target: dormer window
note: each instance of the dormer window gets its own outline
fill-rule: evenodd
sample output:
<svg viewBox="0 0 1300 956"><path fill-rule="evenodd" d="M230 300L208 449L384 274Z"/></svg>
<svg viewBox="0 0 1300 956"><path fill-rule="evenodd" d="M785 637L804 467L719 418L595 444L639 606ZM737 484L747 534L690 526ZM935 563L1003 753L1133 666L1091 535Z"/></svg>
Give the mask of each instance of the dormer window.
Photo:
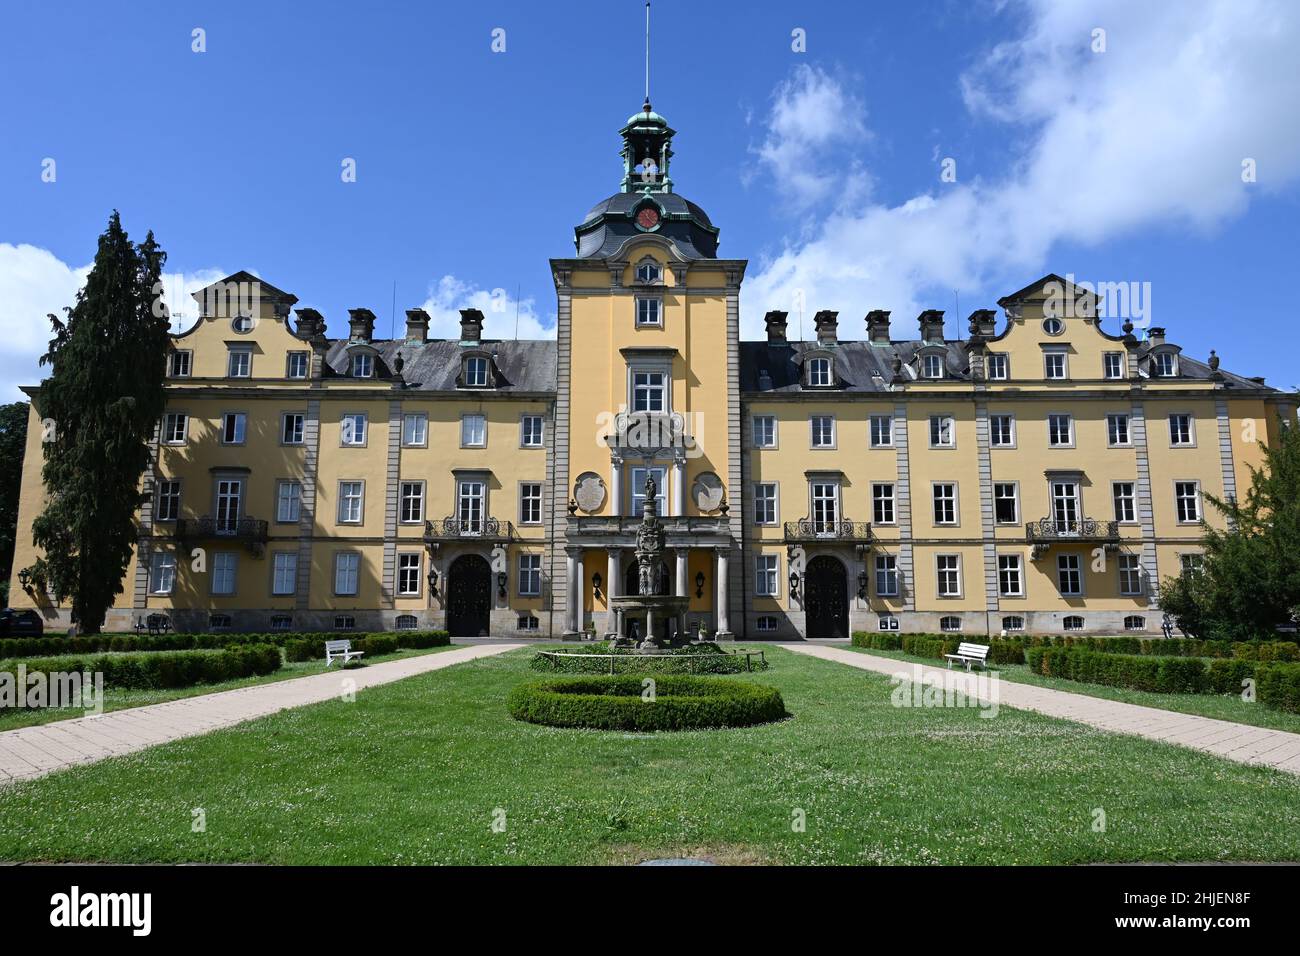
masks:
<svg viewBox="0 0 1300 956"><path fill-rule="evenodd" d="M921 363L921 373L923 378L930 379L939 379L943 378L944 365L942 356L934 354L922 356Z"/></svg>
<svg viewBox="0 0 1300 956"><path fill-rule="evenodd" d="M1009 380L1009 361L1007 353L992 353L987 356L986 363L986 372L988 380Z"/></svg>
<svg viewBox="0 0 1300 956"><path fill-rule="evenodd" d="M656 261L647 261L638 265L635 271L635 277L637 282L643 284L651 284L660 282L662 278L662 268Z"/></svg>
<svg viewBox="0 0 1300 956"><path fill-rule="evenodd" d="M656 297L639 297L636 301L636 327L662 327L662 300Z"/></svg>
<svg viewBox="0 0 1300 956"><path fill-rule="evenodd" d="M470 357L466 359L464 371L464 382L466 387L487 387L489 374L488 359L484 357Z"/></svg>
<svg viewBox="0 0 1300 956"><path fill-rule="evenodd" d="M1178 375L1176 355L1172 352L1163 351L1152 354L1152 374L1157 377L1174 377Z"/></svg>
<svg viewBox="0 0 1300 956"><path fill-rule="evenodd" d="M831 360L827 358L814 358L808 364L808 386L813 387L830 387L833 381L832 375Z"/></svg>
<svg viewBox="0 0 1300 956"><path fill-rule="evenodd" d="M352 356L352 376L358 378L368 378L373 376L374 372L374 356L368 353L360 353Z"/></svg>
<svg viewBox="0 0 1300 956"><path fill-rule="evenodd" d="M245 334L251 331L253 327L253 320L251 316L244 314L236 316L232 321L232 327L235 332L241 334Z"/></svg>

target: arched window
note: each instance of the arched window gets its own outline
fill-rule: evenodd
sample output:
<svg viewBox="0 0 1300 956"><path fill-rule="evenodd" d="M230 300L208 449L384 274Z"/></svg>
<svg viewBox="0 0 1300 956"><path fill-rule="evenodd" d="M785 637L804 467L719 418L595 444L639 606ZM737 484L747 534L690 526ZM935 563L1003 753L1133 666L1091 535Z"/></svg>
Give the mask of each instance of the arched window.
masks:
<svg viewBox="0 0 1300 956"><path fill-rule="evenodd" d="M489 365L487 357L477 356L466 358L464 369L464 383L466 387L479 388L487 387L489 383Z"/></svg>
<svg viewBox="0 0 1300 956"><path fill-rule="evenodd" d="M405 614L397 616L394 622L394 628L397 630L412 630L416 629L418 621L415 615Z"/></svg>
<svg viewBox="0 0 1300 956"><path fill-rule="evenodd" d="M1023 616L1007 616L1002 618L1002 629L1009 632L1018 631L1023 631L1025 627L1025 622Z"/></svg>
<svg viewBox="0 0 1300 956"><path fill-rule="evenodd" d="M880 615L878 621L879 631L899 631L899 622L896 616L892 615Z"/></svg>
<svg viewBox="0 0 1300 956"><path fill-rule="evenodd" d="M1124 618L1124 629L1130 631L1138 631L1145 630L1145 617L1138 615L1129 615Z"/></svg>
<svg viewBox="0 0 1300 956"><path fill-rule="evenodd" d="M961 630L961 619L956 616L945 616L940 619L940 630L946 632L955 632Z"/></svg>
<svg viewBox="0 0 1300 956"><path fill-rule="evenodd" d="M232 625L232 619L230 615L226 614L211 614L209 620L209 628L214 631L229 629Z"/></svg>
<svg viewBox="0 0 1300 956"><path fill-rule="evenodd" d="M831 360L827 358L814 358L808 364L808 385L812 387L829 387L833 381L831 366Z"/></svg>
<svg viewBox="0 0 1300 956"><path fill-rule="evenodd" d="M662 269L658 263L653 261L645 261L638 265L635 272L636 282L644 284L650 284L659 282L662 277Z"/></svg>
<svg viewBox="0 0 1300 956"><path fill-rule="evenodd" d="M1077 631L1084 629L1084 620L1082 616L1075 615L1065 616L1063 623L1063 628L1067 631Z"/></svg>

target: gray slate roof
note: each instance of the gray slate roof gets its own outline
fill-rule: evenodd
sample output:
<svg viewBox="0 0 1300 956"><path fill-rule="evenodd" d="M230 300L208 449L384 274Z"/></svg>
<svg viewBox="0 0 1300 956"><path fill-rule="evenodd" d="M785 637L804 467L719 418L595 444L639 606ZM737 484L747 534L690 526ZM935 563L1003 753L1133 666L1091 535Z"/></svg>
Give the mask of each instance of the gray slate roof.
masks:
<svg viewBox="0 0 1300 956"><path fill-rule="evenodd" d="M467 348L452 340L430 340L422 343L402 340L376 340L368 343L380 354L376 377L380 381L396 378L392 368L399 351L404 363L401 376L408 388L420 391L444 391L457 389L456 380L461 371L461 358ZM484 340L477 345L493 355L501 377L496 392L555 392L557 379L556 342L548 340ZM347 377L349 373L348 340L331 340L325 361L325 377Z"/></svg>
<svg viewBox="0 0 1300 956"><path fill-rule="evenodd" d="M620 192L609 197L592 207L576 230L577 258L604 257L614 255L628 239L645 234L638 229L632 218L632 210L644 200L644 193ZM718 237L709 218L702 208L676 193L656 192L651 196L663 208L664 214L659 227L653 234L671 240L682 255L689 259L717 258Z"/></svg>

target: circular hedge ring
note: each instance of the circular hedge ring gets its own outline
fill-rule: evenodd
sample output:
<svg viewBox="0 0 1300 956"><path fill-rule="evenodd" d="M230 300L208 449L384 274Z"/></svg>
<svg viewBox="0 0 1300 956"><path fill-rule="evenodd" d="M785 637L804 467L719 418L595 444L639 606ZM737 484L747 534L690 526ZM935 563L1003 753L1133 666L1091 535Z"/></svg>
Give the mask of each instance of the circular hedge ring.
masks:
<svg viewBox="0 0 1300 956"><path fill-rule="evenodd" d="M642 698L650 679L641 675L559 678L524 683L512 689L506 701L510 715L518 720L559 727L635 731L656 731L749 726L778 720L787 716L782 697L776 689L758 684L721 678L663 674L653 678L653 699Z"/></svg>

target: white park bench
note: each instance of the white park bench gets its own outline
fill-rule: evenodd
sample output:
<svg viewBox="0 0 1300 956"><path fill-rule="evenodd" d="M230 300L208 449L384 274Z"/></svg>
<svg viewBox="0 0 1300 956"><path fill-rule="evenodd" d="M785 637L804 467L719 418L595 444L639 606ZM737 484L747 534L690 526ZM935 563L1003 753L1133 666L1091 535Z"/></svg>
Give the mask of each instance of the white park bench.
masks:
<svg viewBox="0 0 1300 956"><path fill-rule="evenodd" d="M336 660L342 660L345 667L352 659L360 658L364 655L364 651L352 651L351 646L351 641L347 639L325 641L325 649L328 668Z"/></svg>
<svg viewBox="0 0 1300 956"><path fill-rule="evenodd" d="M962 642L959 646L956 653L944 655L948 662L948 667L951 668L953 661L959 661L963 663L968 671L975 662L981 666L985 666L990 649L989 645Z"/></svg>

